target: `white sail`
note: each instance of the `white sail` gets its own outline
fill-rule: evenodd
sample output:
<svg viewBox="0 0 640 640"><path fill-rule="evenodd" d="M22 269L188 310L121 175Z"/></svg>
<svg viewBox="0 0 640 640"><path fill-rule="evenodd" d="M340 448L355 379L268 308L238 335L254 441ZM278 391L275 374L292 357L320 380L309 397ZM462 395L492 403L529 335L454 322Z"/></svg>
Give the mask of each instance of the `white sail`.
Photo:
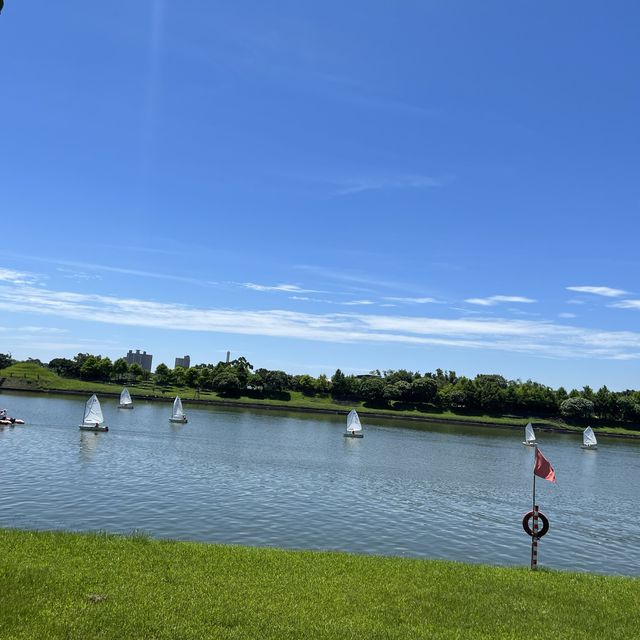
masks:
<svg viewBox="0 0 640 640"><path fill-rule="evenodd" d="M102 423L104 420L102 411L98 397L94 394L86 403L84 412L83 421L84 424L91 424Z"/></svg>
<svg viewBox="0 0 640 640"><path fill-rule="evenodd" d="M525 441L528 443L535 443L536 438L535 437L534 431L531 423L528 423L525 428Z"/></svg>
<svg viewBox="0 0 640 640"><path fill-rule="evenodd" d="M173 409L172 418L183 418L184 414L182 405L180 397L176 396L173 405Z"/></svg>
<svg viewBox="0 0 640 640"><path fill-rule="evenodd" d="M359 417L356 411L352 410L347 417L347 425L346 429L348 433L361 432L362 428Z"/></svg>
<svg viewBox="0 0 640 640"><path fill-rule="evenodd" d="M120 405L127 405L132 404L132 400L129 392L127 388L125 387L122 391L120 395Z"/></svg>
<svg viewBox="0 0 640 640"><path fill-rule="evenodd" d="M583 435L583 446L593 446L597 445L597 440L594 433L592 428L589 426L584 430Z"/></svg>

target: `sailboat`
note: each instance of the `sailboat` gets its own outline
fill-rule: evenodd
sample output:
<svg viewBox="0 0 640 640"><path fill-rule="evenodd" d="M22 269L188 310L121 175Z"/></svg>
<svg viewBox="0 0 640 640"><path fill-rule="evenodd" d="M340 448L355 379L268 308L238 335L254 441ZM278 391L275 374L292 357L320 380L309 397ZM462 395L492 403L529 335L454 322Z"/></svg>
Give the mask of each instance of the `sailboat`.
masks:
<svg viewBox="0 0 640 640"><path fill-rule="evenodd" d="M597 440L594 433L593 429L589 426L583 431L583 443L580 448L587 449L597 449Z"/></svg>
<svg viewBox="0 0 640 640"><path fill-rule="evenodd" d="M134 407L130 394L126 386L122 391L120 395L120 399L119 403L118 408L125 409L133 409Z"/></svg>
<svg viewBox="0 0 640 640"><path fill-rule="evenodd" d="M522 443L527 446L533 446L537 445L534 431L531 423L528 423L525 428L525 441Z"/></svg>
<svg viewBox="0 0 640 640"><path fill-rule="evenodd" d="M347 421L346 432L344 433L344 437L363 438L362 427L358 414L355 410L351 410L347 417Z"/></svg>
<svg viewBox="0 0 640 640"><path fill-rule="evenodd" d="M187 418L184 413L180 397L176 396L174 400L173 405L172 415L169 420L170 422L177 423L187 423Z"/></svg>
<svg viewBox="0 0 640 640"><path fill-rule="evenodd" d="M103 424L104 419L100 403L96 395L94 393L86 403L83 416L83 422L79 426L79 430L92 431L97 431L104 432L108 431L108 426Z"/></svg>

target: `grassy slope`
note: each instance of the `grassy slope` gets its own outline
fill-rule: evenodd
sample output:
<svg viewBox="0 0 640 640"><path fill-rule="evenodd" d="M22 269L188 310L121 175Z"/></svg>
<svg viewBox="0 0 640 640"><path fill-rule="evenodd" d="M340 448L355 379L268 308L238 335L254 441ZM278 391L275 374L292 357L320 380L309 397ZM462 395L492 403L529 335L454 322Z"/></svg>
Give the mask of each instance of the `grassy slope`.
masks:
<svg viewBox="0 0 640 640"><path fill-rule="evenodd" d="M149 540L145 538L0 530L0 583L2 587L0 638L222 638L226 639L371 638L567 638L636 638L640 629L640 579L501 568L445 562L360 556L335 553L299 552Z"/></svg>
<svg viewBox="0 0 640 640"><path fill-rule="evenodd" d="M330 398L308 397L298 392L291 392L291 401L246 398L234 399L222 398L212 391L202 391L198 399L213 402L237 403L239 405L249 403L257 405L278 406L285 405L292 410L299 408L317 410L337 410L345 413L352 408L365 415L369 413L394 417L408 416L426 421L430 419L473 423L478 422L485 422L493 424L518 425L524 426L528 421L534 421L539 425L581 431L580 427L573 427L550 420L533 417L516 418L485 415L470 415L458 414L448 411L431 413L415 410L411 411L385 410L367 408L361 403L340 404ZM123 384L92 382L60 377L55 372L32 363L22 362L0 370L0 378L5 377L7 387L16 386L37 391L42 390L85 391L89 393L104 393L119 394ZM163 390L147 382L136 385L127 385L133 397L163 397L170 401L176 395L180 395L184 402L194 398L195 391L187 387L168 387ZM599 434L612 433L622 435L638 435L638 431L616 427L595 428Z"/></svg>

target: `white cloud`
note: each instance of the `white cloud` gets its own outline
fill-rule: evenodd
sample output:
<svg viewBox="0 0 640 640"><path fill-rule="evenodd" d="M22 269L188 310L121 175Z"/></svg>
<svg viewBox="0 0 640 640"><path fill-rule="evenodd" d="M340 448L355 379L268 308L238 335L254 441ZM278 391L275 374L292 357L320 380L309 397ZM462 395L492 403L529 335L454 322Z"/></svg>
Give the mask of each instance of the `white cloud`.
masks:
<svg viewBox="0 0 640 640"><path fill-rule="evenodd" d="M640 300L634 299L626 300L610 304L610 307L620 308L627 309L640 309Z"/></svg>
<svg viewBox="0 0 640 640"><path fill-rule="evenodd" d="M528 297L516 296L494 295L486 298L470 298L465 300L466 303L483 306L493 306L501 302L512 303L524 303L529 304L534 303L537 301Z"/></svg>
<svg viewBox="0 0 640 640"><path fill-rule="evenodd" d="M375 302L370 300L362 299L364 300L356 300L338 303L339 304L346 306L364 306L371 305L375 304Z"/></svg>
<svg viewBox="0 0 640 640"><path fill-rule="evenodd" d="M563 313L559 313L558 315L560 318L569 319L577 317L576 314L567 312L561 312Z"/></svg>
<svg viewBox="0 0 640 640"><path fill-rule="evenodd" d="M206 308L136 299L48 290L40 287L0 284L0 307L7 313L14 312L38 314L83 321L163 329L251 335L342 343L399 343L428 346L439 345L468 349L479 349L531 354L554 358L580 358L633 359L640 353L640 333L628 331L602 331L539 320L471 318L454 319L347 313L316 314L279 310L255 311Z"/></svg>
<svg viewBox="0 0 640 640"><path fill-rule="evenodd" d="M0 268L0 281L16 284L35 284L42 278L35 274L8 269L4 268Z"/></svg>
<svg viewBox="0 0 640 640"><path fill-rule="evenodd" d="M603 286L571 286L566 288L566 290L583 293L587 293L607 297L619 297L628 293L627 291Z"/></svg>
<svg viewBox="0 0 640 640"><path fill-rule="evenodd" d="M430 297L385 297L382 299L389 301L402 303L409 304L422 304L435 303L439 302L435 299Z"/></svg>
<svg viewBox="0 0 640 640"><path fill-rule="evenodd" d="M310 289L304 289L296 285L289 284L267 285L262 285L249 282L242 283L243 287L253 290L266 292L267 291L275 291L293 293L318 293L318 291Z"/></svg>

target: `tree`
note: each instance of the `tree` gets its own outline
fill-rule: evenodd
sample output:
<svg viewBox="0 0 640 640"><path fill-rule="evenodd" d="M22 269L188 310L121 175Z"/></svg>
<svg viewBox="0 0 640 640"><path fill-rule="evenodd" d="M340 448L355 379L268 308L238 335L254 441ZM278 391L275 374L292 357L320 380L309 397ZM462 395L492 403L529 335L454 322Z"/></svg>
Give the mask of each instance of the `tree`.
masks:
<svg viewBox="0 0 640 640"><path fill-rule="evenodd" d="M568 420L580 421L588 419L594 416L594 403L586 398L578 397L571 397L561 403L560 410L562 417Z"/></svg>
<svg viewBox="0 0 640 640"><path fill-rule="evenodd" d="M367 401L374 404L384 402L384 396L385 384L383 380L379 378L374 377L372 378L366 378L360 382L360 396Z"/></svg>
<svg viewBox="0 0 640 640"><path fill-rule="evenodd" d="M85 380L96 380L100 379L101 375L100 361L97 357L90 355L83 359L80 368L80 377Z"/></svg>
<svg viewBox="0 0 640 640"><path fill-rule="evenodd" d="M101 358L99 356L99 370L100 380L109 381L111 377L113 370L113 366L112 362L109 357Z"/></svg>
<svg viewBox="0 0 640 640"><path fill-rule="evenodd" d="M171 372L168 367L164 363L160 363L156 368L155 373L155 380L158 385L163 386L167 386L171 384L172 378Z"/></svg>
<svg viewBox="0 0 640 640"><path fill-rule="evenodd" d="M120 381L129 373L129 366L124 358L118 358L113 364L112 372L115 377Z"/></svg>
<svg viewBox="0 0 640 640"><path fill-rule="evenodd" d="M73 360L65 358L55 358L50 361L47 366L61 377L76 378L80 376L80 370L77 363Z"/></svg>
<svg viewBox="0 0 640 640"><path fill-rule="evenodd" d="M11 354L4 354L0 353L0 369L3 369L10 366L15 363L15 361L12 357Z"/></svg>
<svg viewBox="0 0 640 640"><path fill-rule="evenodd" d="M137 363L133 363L129 368L129 373L133 378L134 382L142 378L145 372L141 366L141 365Z"/></svg>
<svg viewBox="0 0 640 640"><path fill-rule="evenodd" d="M295 377L295 386L297 390L301 391L304 395L309 396L313 396L317 391L317 381L311 376L307 374L303 374Z"/></svg>
<svg viewBox="0 0 640 640"><path fill-rule="evenodd" d="M428 378L418 378L411 383L411 397L415 402L426 403L432 403L436 398L438 390L438 386L435 380Z"/></svg>
<svg viewBox="0 0 640 640"><path fill-rule="evenodd" d="M193 388L198 388L199 385L200 371L194 368L190 368L185 371L184 378L184 382L188 387Z"/></svg>
<svg viewBox="0 0 640 640"><path fill-rule="evenodd" d="M229 367L222 371L217 375L215 377L213 381L214 390L226 395L236 395L243 387L237 374Z"/></svg>
<svg viewBox="0 0 640 640"><path fill-rule="evenodd" d="M594 409L597 415L601 418L611 418L616 414L617 406L616 397L614 393L610 392L606 386L602 386L595 394L592 400L594 403Z"/></svg>
<svg viewBox="0 0 640 640"><path fill-rule="evenodd" d="M265 391L278 393L287 390L290 386L290 376L283 371L275 370L264 373L260 370L263 379Z"/></svg>
<svg viewBox="0 0 640 640"><path fill-rule="evenodd" d="M385 384L383 391L383 398L389 401L395 400L398 401L404 401L409 400L412 388L412 384L404 380L399 380L392 384Z"/></svg>
<svg viewBox="0 0 640 640"><path fill-rule="evenodd" d="M617 403L618 413L621 419L627 421L636 421L640 420L640 403L638 403L632 395L622 395L617 398Z"/></svg>

